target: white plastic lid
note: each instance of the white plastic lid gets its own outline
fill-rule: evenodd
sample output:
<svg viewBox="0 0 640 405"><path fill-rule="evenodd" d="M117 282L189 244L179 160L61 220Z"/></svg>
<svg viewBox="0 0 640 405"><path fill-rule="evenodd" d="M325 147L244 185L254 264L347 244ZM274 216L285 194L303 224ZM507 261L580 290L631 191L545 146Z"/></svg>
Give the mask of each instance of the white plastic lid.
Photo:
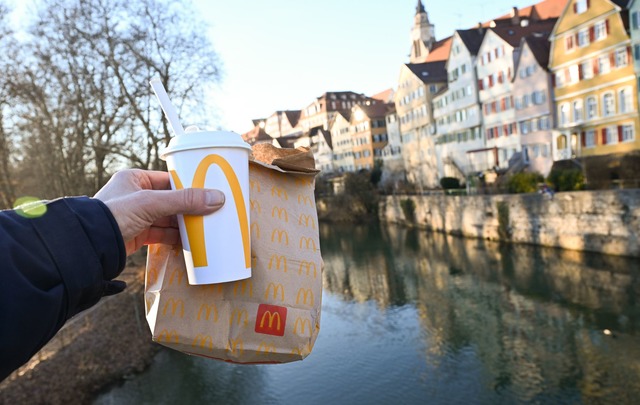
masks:
<svg viewBox="0 0 640 405"><path fill-rule="evenodd" d="M196 127L188 127L183 135L176 136L171 139L168 145L160 154L160 158L165 160L168 155L180 151L211 147L242 148L251 150L250 145L245 142L239 134L228 131L199 131Z"/></svg>

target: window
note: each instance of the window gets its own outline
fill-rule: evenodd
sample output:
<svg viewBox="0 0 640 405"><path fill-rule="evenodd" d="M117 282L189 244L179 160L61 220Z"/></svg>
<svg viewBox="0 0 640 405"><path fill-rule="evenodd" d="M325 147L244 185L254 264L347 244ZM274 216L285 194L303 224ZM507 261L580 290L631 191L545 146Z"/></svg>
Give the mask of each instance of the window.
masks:
<svg viewBox="0 0 640 405"><path fill-rule="evenodd" d="M534 104L538 105L543 104L546 100L546 96L544 91L540 90L541 91L535 91L533 94L533 100Z"/></svg>
<svg viewBox="0 0 640 405"><path fill-rule="evenodd" d="M574 10L575 14L580 14L586 12L588 8L588 0L576 0L574 4Z"/></svg>
<svg viewBox="0 0 640 405"><path fill-rule="evenodd" d="M565 76L563 71L560 71L556 73L555 78L556 79L555 81L556 87L563 87L564 85L564 80Z"/></svg>
<svg viewBox="0 0 640 405"><path fill-rule="evenodd" d="M616 67L622 67L627 65L628 63L627 50L626 48L620 48L615 51L615 59Z"/></svg>
<svg viewBox="0 0 640 405"><path fill-rule="evenodd" d="M597 41L603 39L607 36L606 23L606 21L601 21L597 23L596 23L594 27L594 31L595 41Z"/></svg>
<svg viewBox="0 0 640 405"><path fill-rule="evenodd" d="M634 12L633 12L631 17L632 23L632 27L633 29L637 29L640 28L640 12L636 11Z"/></svg>
<svg viewBox="0 0 640 405"><path fill-rule="evenodd" d="M580 69L582 74L582 78L585 79L589 79L593 78L594 74L593 73L593 65L591 61L585 61L580 64Z"/></svg>
<svg viewBox="0 0 640 405"><path fill-rule="evenodd" d="M598 68L599 74L604 74L609 72L610 70L610 60L609 55L603 55L598 58Z"/></svg>
<svg viewBox="0 0 640 405"><path fill-rule="evenodd" d="M633 111L632 98L632 93L630 88L624 88L619 91L619 95L618 99L619 111L621 113L627 113Z"/></svg>
<svg viewBox="0 0 640 405"><path fill-rule="evenodd" d="M617 127L608 127L604 130L606 130L606 144L610 144L617 143L618 141Z"/></svg>
<svg viewBox="0 0 640 405"><path fill-rule="evenodd" d="M588 97L586 101L587 117L587 119L592 119L596 117L597 115L597 101L595 97Z"/></svg>
<svg viewBox="0 0 640 405"><path fill-rule="evenodd" d="M636 45L638 44L634 45L634 58L636 61L640 60L640 45Z"/></svg>
<svg viewBox="0 0 640 405"><path fill-rule="evenodd" d="M614 97L612 93L605 93L603 96L603 116L607 117L612 115L615 114L615 102Z"/></svg>
<svg viewBox="0 0 640 405"><path fill-rule="evenodd" d="M583 118L583 109L582 100L577 100L573 102L573 122L581 122Z"/></svg>
<svg viewBox="0 0 640 405"><path fill-rule="evenodd" d="M594 147L595 145L595 130L587 130L585 134L585 141L584 143L585 147Z"/></svg>
<svg viewBox="0 0 640 405"><path fill-rule="evenodd" d="M559 120L561 125L566 125L568 121L569 113L569 104L564 104L560 105L559 112Z"/></svg>
<svg viewBox="0 0 640 405"><path fill-rule="evenodd" d="M582 30L578 32L578 36L577 43L579 47L584 47L588 45L589 43L589 30L588 28Z"/></svg>
<svg viewBox="0 0 640 405"><path fill-rule="evenodd" d="M629 125L623 125L622 128L622 141L632 141L634 138L634 128L632 124L627 124Z"/></svg>
<svg viewBox="0 0 640 405"><path fill-rule="evenodd" d="M573 65L569 67L569 74L570 80L569 78L570 83L577 83L579 80L579 69L578 65Z"/></svg>

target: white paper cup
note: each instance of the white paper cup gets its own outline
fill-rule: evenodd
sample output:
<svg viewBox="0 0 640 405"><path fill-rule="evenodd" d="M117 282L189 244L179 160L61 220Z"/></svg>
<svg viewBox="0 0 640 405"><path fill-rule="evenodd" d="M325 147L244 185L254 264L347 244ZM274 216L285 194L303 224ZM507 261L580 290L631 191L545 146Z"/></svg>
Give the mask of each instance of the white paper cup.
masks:
<svg viewBox="0 0 640 405"><path fill-rule="evenodd" d="M207 216L177 216L183 248L189 283L193 285L229 282L251 277L250 221L249 192L249 176L248 159L251 148L237 133L222 131L197 131L174 137L160 156L167 164L173 189L191 188L209 188L221 190L225 195L225 204L221 209Z"/></svg>

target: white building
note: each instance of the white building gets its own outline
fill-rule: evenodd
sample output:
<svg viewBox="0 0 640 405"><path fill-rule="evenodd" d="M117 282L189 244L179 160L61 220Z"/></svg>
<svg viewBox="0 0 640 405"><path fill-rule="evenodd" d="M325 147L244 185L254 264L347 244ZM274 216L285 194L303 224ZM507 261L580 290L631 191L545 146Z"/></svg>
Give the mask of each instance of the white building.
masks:
<svg viewBox="0 0 640 405"><path fill-rule="evenodd" d="M333 149L334 170L338 172L351 172L355 171L355 161L353 151L353 144L352 135L350 131L350 111L342 111L335 115L330 125L331 141Z"/></svg>
<svg viewBox="0 0 640 405"><path fill-rule="evenodd" d="M388 137L388 144L382 150L383 171L380 185L396 188L399 182L405 179L406 175L404 167L404 162L402 156L402 145L399 121L395 108L392 104L385 118Z"/></svg>

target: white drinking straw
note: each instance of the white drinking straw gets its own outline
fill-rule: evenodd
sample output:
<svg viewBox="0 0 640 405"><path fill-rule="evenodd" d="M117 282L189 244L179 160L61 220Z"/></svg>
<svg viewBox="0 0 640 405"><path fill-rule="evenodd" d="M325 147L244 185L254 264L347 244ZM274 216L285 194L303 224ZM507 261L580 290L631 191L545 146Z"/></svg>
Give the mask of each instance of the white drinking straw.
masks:
<svg viewBox="0 0 640 405"><path fill-rule="evenodd" d="M173 105L170 100L168 95L160 79L156 77L150 80L150 83L153 89L155 94L159 101L162 109L163 110L171 128L174 130L175 135L180 135L184 134L184 130L181 124L177 113Z"/></svg>

